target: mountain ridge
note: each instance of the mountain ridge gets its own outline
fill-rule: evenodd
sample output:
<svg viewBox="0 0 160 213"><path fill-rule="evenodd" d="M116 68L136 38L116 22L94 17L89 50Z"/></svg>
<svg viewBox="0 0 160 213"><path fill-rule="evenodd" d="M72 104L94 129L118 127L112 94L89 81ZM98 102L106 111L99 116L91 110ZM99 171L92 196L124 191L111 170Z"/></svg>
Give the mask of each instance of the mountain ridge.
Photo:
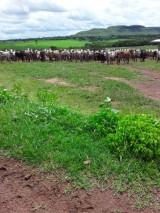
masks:
<svg viewBox="0 0 160 213"><path fill-rule="evenodd" d="M160 27L146 27L142 25L119 25L115 26L110 26L107 28L93 28L89 30L83 31L81 31L71 36L80 37L88 37L92 36L97 37L107 37L118 36L135 35L155 35L160 34Z"/></svg>

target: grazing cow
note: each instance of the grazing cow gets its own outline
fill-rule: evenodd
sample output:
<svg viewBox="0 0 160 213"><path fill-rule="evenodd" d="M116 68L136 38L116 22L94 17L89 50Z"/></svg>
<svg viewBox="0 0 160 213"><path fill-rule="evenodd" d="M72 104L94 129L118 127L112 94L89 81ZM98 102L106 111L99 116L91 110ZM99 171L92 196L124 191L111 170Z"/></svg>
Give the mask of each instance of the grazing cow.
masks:
<svg viewBox="0 0 160 213"><path fill-rule="evenodd" d="M96 51L95 51L94 55L95 61L101 62L100 61L100 50Z"/></svg>
<svg viewBox="0 0 160 213"><path fill-rule="evenodd" d="M38 51L37 50L33 50L31 54L31 57L33 61L38 61Z"/></svg>
<svg viewBox="0 0 160 213"><path fill-rule="evenodd" d="M0 51L0 60L1 62L5 60L8 61L12 60L11 59L11 55L10 51L6 51L8 50L4 51Z"/></svg>
<svg viewBox="0 0 160 213"><path fill-rule="evenodd" d="M125 63L129 64L129 62L131 55L129 51L118 51L117 54L117 64L119 65L122 59L124 62Z"/></svg>
<svg viewBox="0 0 160 213"><path fill-rule="evenodd" d="M154 52L153 50L153 54L152 59L155 60L156 60L158 51L155 50Z"/></svg>
<svg viewBox="0 0 160 213"><path fill-rule="evenodd" d="M101 63L105 63L106 59L105 55L105 51L101 50L100 53L100 61Z"/></svg>
<svg viewBox="0 0 160 213"><path fill-rule="evenodd" d="M75 60L77 63L77 61L81 61L82 63L83 59L83 50L72 50L71 56L71 60Z"/></svg>
<svg viewBox="0 0 160 213"><path fill-rule="evenodd" d="M141 50L140 57L140 61L143 62L144 62L147 57L147 52L145 50Z"/></svg>
<svg viewBox="0 0 160 213"><path fill-rule="evenodd" d="M45 61L46 57L45 55L45 51L43 50L41 51L40 52L40 59L43 63Z"/></svg>
<svg viewBox="0 0 160 213"><path fill-rule="evenodd" d="M65 61L70 61L70 51L65 49L61 52L61 59Z"/></svg>
<svg viewBox="0 0 160 213"><path fill-rule="evenodd" d="M156 58L157 62L160 61L160 51L157 51L157 55Z"/></svg>
<svg viewBox="0 0 160 213"><path fill-rule="evenodd" d="M23 51L24 59L26 62L30 62L32 58L32 50L28 49Z"/></svg>
<svg viewBox="0 0 160 213"><path fill-rule="evenodd" d="M83 50L82 54L83 56L83 61L88 62L89 60L89 54L90 50Z"/></svg>
<svg viewBox="0 0 160 213"><path fill-rule="evenodd" d="M107 51L105 53L105 57L108 65L109 64L113 64L113 63L116 59L116 52L114 51Z"/></svg>

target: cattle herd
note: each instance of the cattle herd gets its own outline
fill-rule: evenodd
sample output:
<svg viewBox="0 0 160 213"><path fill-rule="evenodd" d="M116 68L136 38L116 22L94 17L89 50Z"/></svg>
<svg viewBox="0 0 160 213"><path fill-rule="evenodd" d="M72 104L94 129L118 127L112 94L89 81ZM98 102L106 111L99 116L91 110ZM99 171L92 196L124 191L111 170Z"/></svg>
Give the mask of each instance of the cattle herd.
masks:
<svg viewBox="0 0 160 213"><path fill-rule="evenodd" d="M129 49L131 50L123 49L101 50L95 50L97 51L89 50L83 50L79 49L75 50L76 49L68 50L67 49L61 50L53 50L49 49L41 50L36 50L28 49L21 51L16 51L11 49L11 50L0 51L0 60L1 62L6 61L27 62L35 61L41 61L43 62L48 61L52 62L53 61L69 61L84 62L95 61L103 63L112 64L117 64L124 63L128 64L130 60L135 61L140 61L144 62L147 58L157 61L157 62L160 61L160 51L156 50L149 50Z"/></svg>

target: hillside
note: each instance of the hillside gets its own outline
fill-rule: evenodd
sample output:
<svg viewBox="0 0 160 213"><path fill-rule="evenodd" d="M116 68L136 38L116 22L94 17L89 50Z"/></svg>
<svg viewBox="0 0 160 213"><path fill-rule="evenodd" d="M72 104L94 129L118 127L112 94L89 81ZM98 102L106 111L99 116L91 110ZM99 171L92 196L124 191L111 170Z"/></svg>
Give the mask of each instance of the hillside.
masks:
<svg viewBox="0 0 160 213"><path fill-rule="evenodd" d="M130 36L135 35L139 36L146 35L160 35L160 27L147 27L140 25L133 25L129 26L122 25L118 26L111 26L107 28L96 28L85 31L82 31L72 36L76 37L80 37L78 38L85 37L107 37L124 36Z"/></svg>

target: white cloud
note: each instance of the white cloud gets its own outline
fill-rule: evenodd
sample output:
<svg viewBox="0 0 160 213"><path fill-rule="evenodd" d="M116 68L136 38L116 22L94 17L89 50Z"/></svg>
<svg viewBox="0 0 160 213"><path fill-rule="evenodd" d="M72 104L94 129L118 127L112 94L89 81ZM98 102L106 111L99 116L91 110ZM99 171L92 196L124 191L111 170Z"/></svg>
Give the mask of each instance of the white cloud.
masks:
<svg viewBox="0 0 160 213"><path fill-rule="evenodd" d="M0 39L24 38L31 37L59 36L73 34L79 31L84 30L88 30L92 28L106 28L111 25L127 25L140 24L146 26L159 26L160 14L159 12L160 8L160 1L158 0L112 0L66 0L6 0L4 1L0 0L1 5L0 10L1 15L0 20Z"/></svg>

